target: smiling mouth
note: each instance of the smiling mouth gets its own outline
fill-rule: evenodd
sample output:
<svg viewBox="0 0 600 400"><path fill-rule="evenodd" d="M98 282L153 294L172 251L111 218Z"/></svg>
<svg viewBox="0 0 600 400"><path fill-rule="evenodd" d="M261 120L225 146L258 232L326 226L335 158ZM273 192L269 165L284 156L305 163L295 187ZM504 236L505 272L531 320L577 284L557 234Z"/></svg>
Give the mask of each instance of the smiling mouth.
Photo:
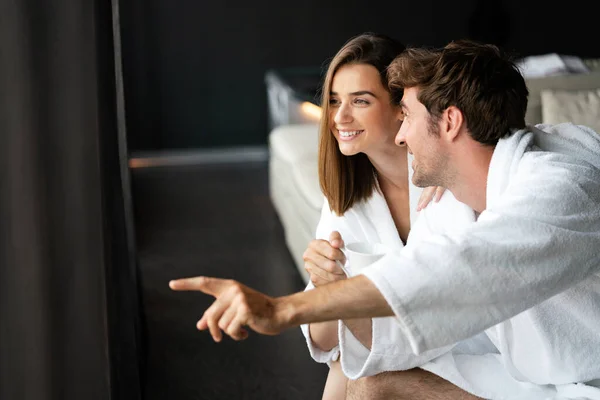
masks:
<svg viewBox="0 0 600 400"><path fill-rule="evenodd" d="M361 130L345 131L340 130L338 131L341 138L347 139L352 138L358 135L363 132L365 131L363 130Z"/></svg>

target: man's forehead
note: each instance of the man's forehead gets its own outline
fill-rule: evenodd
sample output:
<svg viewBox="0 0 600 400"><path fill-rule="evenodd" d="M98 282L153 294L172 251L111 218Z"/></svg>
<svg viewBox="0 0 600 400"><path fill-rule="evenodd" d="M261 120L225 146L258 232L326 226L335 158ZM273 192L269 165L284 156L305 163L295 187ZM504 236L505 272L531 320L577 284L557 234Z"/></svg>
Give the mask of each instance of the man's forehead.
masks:
<svg viewBox="0 0 600 400"><path fill-rule="evenodd" d="M417 98L417 94L418 92L417 88L408 88L404 90L403 96L400 103L401 107L409 109L419 102Z"/></svg>

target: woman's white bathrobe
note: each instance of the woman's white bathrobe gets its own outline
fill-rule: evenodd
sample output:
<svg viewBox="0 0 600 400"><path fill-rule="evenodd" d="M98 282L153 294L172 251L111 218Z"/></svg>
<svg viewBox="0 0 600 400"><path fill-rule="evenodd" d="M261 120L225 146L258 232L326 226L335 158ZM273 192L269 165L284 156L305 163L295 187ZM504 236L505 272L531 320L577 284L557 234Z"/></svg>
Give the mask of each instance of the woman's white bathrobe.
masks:
<svg viewBox="0 0 600 400"><path fill-rule="evenodd" d="M420 366L441 376L477 396L492 399L600 399L600 308L600 137L590 129L570 124L540 126L517 132L497 144L490 166L487 189L487 207L476 223L469 224L460 232L433 234L412 246L411 239L403 251L390 254L362 271L379 289L394 311L402 338L394 343L396 353L418 357L439 348L441 354Z"/></svg>

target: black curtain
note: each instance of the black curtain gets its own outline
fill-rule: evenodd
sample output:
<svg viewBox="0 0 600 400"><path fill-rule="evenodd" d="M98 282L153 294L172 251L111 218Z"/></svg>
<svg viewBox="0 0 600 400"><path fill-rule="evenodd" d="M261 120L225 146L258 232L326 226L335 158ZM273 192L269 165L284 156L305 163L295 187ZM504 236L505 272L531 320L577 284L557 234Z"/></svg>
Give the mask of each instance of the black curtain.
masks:
<svg viewBox="0 0 600 400"><path fill-rule="evenodd" d="M134 238L128 172L119 48L117 0L52 0L0 0L0 400L141 399L141 342Z"/></svg>

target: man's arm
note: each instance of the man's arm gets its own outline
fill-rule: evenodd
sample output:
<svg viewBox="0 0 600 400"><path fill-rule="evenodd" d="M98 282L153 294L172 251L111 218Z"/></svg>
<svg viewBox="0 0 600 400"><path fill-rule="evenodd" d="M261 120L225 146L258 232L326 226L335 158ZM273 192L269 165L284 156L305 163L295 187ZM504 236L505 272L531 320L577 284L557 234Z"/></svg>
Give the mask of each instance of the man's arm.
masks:
<svg viewBox="0 0 600 400"><path fill-rule="evenodd" d="M276 299L281 306L288 310L289 327L295 326L306 323L327 321L331 320L382 317L394 315L392 310L374 284L364 276L360 275L342 281L338 281L306 292L297 293Z"/></svg>
<svg viewBox="0 0 600 400"><path fill-rule="evenodd" d="M299 324L332 320L396 315L406 337L407 348L402 351L418 353L465 339L513 316L571 287L600 269L600 208L600 189L598 172L584 166L567 173L561 162L549 163L546 156L539 156L541 165L533 162L523 174L523 179L515 179L499 201L481 215L479 221L463 233L455 236L435 235L422 242L408 253L389 254L362 272L366 275L334 283L310 291L273 299L236 282L202 278L172 285L174 290L199 290L215 296L216 300L198 323L198 329L209 329L215 340L220 340L221 329L237 340L245 338L242 326L248 326L259 333L272 335Z"/></svg>
<svg viewBox="0 0 600 400"><path fill-rule="evenodd" d="M600 254L597 250L600 245L600 176L597 170L585 165L566 168L562 158L555 155L537 155L520 164L519 175L512 178L509 186L480 216L478 222L456 235L433 235L408 251L398 255L387 255L363 272L379 290L393 310L410 346L405 352L419 353L460 341L508 319L570 288L590 276L600 272Z"/></svg>

